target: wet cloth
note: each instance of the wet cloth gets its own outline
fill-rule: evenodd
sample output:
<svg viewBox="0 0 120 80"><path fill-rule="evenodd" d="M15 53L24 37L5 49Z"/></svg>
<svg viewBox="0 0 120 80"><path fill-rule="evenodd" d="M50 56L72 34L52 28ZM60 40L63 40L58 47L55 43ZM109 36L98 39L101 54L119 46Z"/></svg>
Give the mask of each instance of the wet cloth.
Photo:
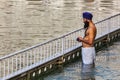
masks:
<svg viewBox="0 0 120 80"><path fill-rule="evenodd" d="M93 64L95 59L95 48L93 47L89 47L83 48L82 46L82 58L83 64Z"/></svg>
<svg viewBox="0 0 120 80"><path fill-rule="evenodd" d="M81 76L82 80L95 80L94 72L94 68L95 69L93 64L82 64L81 71Z"/></svg>

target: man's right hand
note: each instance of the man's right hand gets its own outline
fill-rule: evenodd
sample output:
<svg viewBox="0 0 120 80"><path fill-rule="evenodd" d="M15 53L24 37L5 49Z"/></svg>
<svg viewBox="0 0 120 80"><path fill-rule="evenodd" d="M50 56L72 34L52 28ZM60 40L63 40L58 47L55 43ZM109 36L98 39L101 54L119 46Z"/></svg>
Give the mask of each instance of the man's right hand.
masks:
<svg viewBox="0 0 120 80"><path fill-rule="evenodd" d="M79 42L79 37L75 40Z"/></svg>
<svg viewBox="0 0 120 80"><path fill-rule="evenodd" d="M83 38L82 37L78 37L76 40L76 41L81 42L83 41Z"/></svg>

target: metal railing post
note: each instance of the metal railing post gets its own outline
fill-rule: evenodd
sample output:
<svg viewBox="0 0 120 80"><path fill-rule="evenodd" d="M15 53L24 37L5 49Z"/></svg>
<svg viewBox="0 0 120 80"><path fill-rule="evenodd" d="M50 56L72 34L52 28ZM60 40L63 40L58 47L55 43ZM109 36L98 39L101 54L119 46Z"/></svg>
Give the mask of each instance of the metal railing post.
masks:
<svg viewBox="0 0 120 80"><path fill-rule="evenodd" d="M64 38L66 37L63 37L62 40L62 55L64 55Z"/></svg>

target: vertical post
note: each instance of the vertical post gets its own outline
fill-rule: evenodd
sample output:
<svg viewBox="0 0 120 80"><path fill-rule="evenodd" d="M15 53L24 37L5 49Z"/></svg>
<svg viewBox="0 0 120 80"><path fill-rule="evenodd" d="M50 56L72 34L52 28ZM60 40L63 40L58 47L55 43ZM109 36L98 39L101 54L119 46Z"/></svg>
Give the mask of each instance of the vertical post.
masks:
<svg viewBox="0 0 120 80"><path fill-rule="evenodd" d="M16 70L14 71L17 71L18 67L18 63L17 56L16 54L16 60L15 58L16 62L16 66L15 64Z"/></svg>
<svg viewBox="0 0 120 80"><path fill-rule="evenodd" d="M45 44L45 48L46 60L48 60L48 55L47 50L48 52L48 48L47 44Z"/></svg>
<svg viewBox="0 0 120 80"><path fill-rule="evenodd" d="M74 46L73 45L73 38L72 40L73 32L72 34L71 32L70 37L71 43L70 41L71 45L70 47Z"/></svg>
<svg viewBox="0 0 120 80"><path fill-rule="evenodd" d="M14 69L13 62L14 61L13 58L15 57L12 57L12 62L11 60L12 64L12 65L11 69L12 67L11 72L11 73L15 72L13 70Z"/></svg>
<svg viewBox="0 0 120 80"><path fill-rule="evenodd" d="M66 50L67 49L66 46L67 45L66 42L66 38L64 36L64 49Z"/></svg>
<svg viewBox="0 0 120 80"><path fill-rule="evenodd" d="M39 60L43 62L44 50L44 46L42 44L41 49L41 53L40 57L41 55L41 60Z"/></svg>
<svg viewBox="0 0 120 80"><path fill-rule="evenodd" d="M70 39L69 41L70 36L66 35L68 36L67 40L68 38L68 50L70 47Z"/></svg>
<svg viewBox="0 0 120 80"><path fill-rule="evenodd" d="M19 63L18 63L20 67L18 68L21 69L22 63L21 62L21 58L22 54L20 54L19 61Z"/></svg>
<svg viewBox="0 0 120 80"><path fill-rule="evenodd" d="M29 64L28 60L29 62L28 52L26 52L26 62L27 66L29 65L28 62Z"/></svg>
<svg viewBox="0 0 120 80"><path fill-rule="evenodd" d="M45 61L45 57L47 57L43 54L45 54L45 49L43 44L42 49L42 57L43 61Z"/></svg>
<svg viewBox="0 0 120 80"><path fill-rule="evenodd" d="M3 77L7 76L6 75L6 70L5 59L3 62L4 71L3 72Z"/></svg>
<svg viewBox="0 0 120 80"><path fill-rule="evenodd" d="M37 49L39 49L39 54L38 52L39 56L39 60L41 63L41 57L42 51L41 50L41 46Z"/></svg>
<svg viewBox="0 0 120 80"><path fill-rule="evenodd" d="M38 52L39 56L38 54L39 58L40 63L41 61L41 56L42 52L41 49L42 51L41 46L37 49L39 49L39 54Z"/></svg>
<svg viewBox="0 0 120 80"><path fill-rule="evenodd" d="M64 55L64 37L62 37L62 55Z"/></svg>
<svg viewBox="0 0 120 80"><path fill-rule="evenodd" d="M58 53L58 45L56 44L58 44L56 39L55 41L56 53ZM56 55L55 53L54 55Z"/></svg>
<svg viewBox="0 0 120 80"><path fill-rule="evenodd" d="M23 68L26 67L27 67L26 64L26 59L25 61L26 57L26 53L24 51L23 63Z"/></svg>
<svg viewBox="0 0 120 80"><path fill-rule="evenodd" d="M51 53L51 43L49 43L49 51L48 51L50 55L49 55L51 59L52 54ZM54 53L55 51L55 46L54 48ZM54 46L54 45L53 44L53 46Z"/></svg>
<svg viewBox="0 0 120 80"><path fill-rule="evenodd" d="M49 59L50 56L48 55L50 54L49 51L49 42L46 47L47 47L46 54L47 52L47 58Z"/></svg>
<svg viewBox="0 0 120 80"><path fill-rule="evenodd" d="M3 77L3 66L0 66L0 77ZM2 63L2 60L0 60L0 65L4 65Z"/></svg>
<svg viewBox="0 0 120 80"><path fill-rule="evenodd" d="M34 48L34 51L32 48L32 54L34 59L33 63L34 62L33 64L35 64L36 60L36 48Z"/></svg>
<svg viewBox="0 0 120 80"><path fill-rule="evenodd" d="M30 58L30 62L29 60L31 66L33 62L34 61L32 52L31 49L29 54Z"/></svg>
<svg viewBox="0 0 120 80"><path fill-rule="evenodd" d="M39 51L37 47L36 50L36 64L39 60L39 56L38 55Z"/></svg>
<svg viewBox="0 0 120 80"><path fill-rule="evenodd" d="M73 39L74 41L74 45L76 49L76 43L77 41L76 40L77 36L76 38L77 32L75 32L74 35Z"/></svg>
<svg viewBox="0 0 120 80"><path fill-rule="evenodd" d="M8 68L8 73L6 74L9 74L10 70L10 64L9 66L10 62L9 60L10 60L8 57L8 66L7 64Z"/></svg>
<svg viewBox="0 0 120 80"><path fill-rule="evenodd" d="M2 72L1 66L0 67L0 77L3 77L1 76ZM2 65L1 63L2 61L0 59L0 65Z"/></svg>

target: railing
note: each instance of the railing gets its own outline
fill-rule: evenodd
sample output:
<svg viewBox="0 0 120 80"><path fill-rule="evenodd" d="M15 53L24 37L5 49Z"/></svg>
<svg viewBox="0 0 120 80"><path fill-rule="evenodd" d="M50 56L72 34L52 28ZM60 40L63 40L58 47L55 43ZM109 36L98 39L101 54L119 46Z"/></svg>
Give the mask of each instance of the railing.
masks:
<svg viewBox="0 0 120 80"><path fill-rule="evenodd" d="M74 50L76 48L81 46L81 43L78 43L76 40L77 37L80 36L84 36L84 29L79 29L75 31L74 31L60 37L46 42L41 44L36 45L26 49L16 52L0 58L0 78L1 78L0 80L8 79L16 75L21 74L21 73L29 70L36 67L37 66L42 65L42 64L47 62L57 57L62 56L68 52ZM115 30L119 29L120 25L120 14L116 14L118 15L113 16L99 22L95 23L97 28L97 35L96 39L109 33Z"/></svg>

